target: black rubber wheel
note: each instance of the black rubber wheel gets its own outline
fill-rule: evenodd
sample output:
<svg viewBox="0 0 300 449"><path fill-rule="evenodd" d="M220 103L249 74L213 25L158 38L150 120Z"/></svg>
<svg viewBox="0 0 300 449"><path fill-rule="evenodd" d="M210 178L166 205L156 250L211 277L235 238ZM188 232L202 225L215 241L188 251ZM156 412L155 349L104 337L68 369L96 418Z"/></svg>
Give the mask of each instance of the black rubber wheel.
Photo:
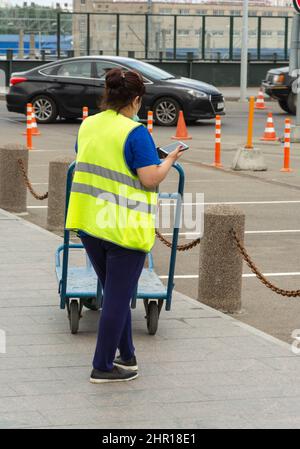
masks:
<svg viewBox="0 0 300 449"><path fill-rule="evenodd" d="M70 329L72 334L76 334L78 332L79 326L80 313L79 309L79 305L77 300L72 300L70 303L69 309L69 313Z"/></svg>
<svg viewBox="0 0 300 449"><path fill-rule="evenodd" d="M288 112L293 115L296 115L296 111L297 95L292 92L290 92L289 96L288 94L287 102Z"/></svg>
<svg viewBox="0 0 300 449"><path fill-rule="evenodd" d="M37 122L43 124L55 122L58 114L57 106L53 99L46 95L41 94L34 97L31 101Z"/></svg>
<svg viewBox="0 0 300 449"><path fill-rule="evenodd" d="M147 328L150 335L155 335L158 327L158 323L159 315L158 305L156 301L150 301L148 305L147 322Z"/></svg>
<svg viewBox="0 0 300 449"><path fill-rule="evenodd" d="M98 298L85 298L81 300L83 301L82 302L83 306L90 310L94 311L98 311L100 308L100 302L96 299Z"/></svg>
<svg viewBox="0 0 300 449"><path fill-rule="evenodd" d="M180 108L181 110L179 103L174 99L170 97L162 97L156 101L153 107L153 112L154 116L155 124L162 126L173 126L177 124Z"/></svg>
<svg viewBox="0 0 300 449"><path fill-rule="evenodd" d="M287 102L287 100L278 100L278 103L280 107L283 111L288 113L290 112Z"/></svg>

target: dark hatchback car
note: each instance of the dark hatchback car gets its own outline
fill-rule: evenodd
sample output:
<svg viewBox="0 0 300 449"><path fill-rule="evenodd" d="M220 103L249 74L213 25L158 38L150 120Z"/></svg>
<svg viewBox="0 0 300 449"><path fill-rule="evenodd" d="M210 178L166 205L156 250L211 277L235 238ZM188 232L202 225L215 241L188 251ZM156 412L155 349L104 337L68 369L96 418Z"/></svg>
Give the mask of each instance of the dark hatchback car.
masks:
<svg viewBox="0 0 300 449"><path fill-rule="evenodd" d="M176 124L179 112L182 108L186 121L191 122L201 119L210 119L225 113L224 97L215 87L203 82L187 78L177 77L150 64L130 58L97 56L91 56L66 59L50 63L31 70L12 74L9 91L6 97L8 111L25 113L26 103L32 102L38 122L43 123L49 123L55 121L57 117L70 119L82 117L82 106L88 106L90 115L99 112L99 103L104 87L105 74L112 68L119 67L125 70L131 69L139 71L143 75L146 88L146 92L139 115L141 119L146 119L147 111L153 109L155 124L168 126Z"/></svg>
<svg viewBox="0 0 300 449"><path fill-rule="evenodd" d="M289 67L280 68L272 69L267 72L266 79L262 81L262 85L267 95L276 100L283 111L287 112L294 115L296 114L296 109L297 95L293 91L292 87L294 82L296 78L289 75Z"/></svg>

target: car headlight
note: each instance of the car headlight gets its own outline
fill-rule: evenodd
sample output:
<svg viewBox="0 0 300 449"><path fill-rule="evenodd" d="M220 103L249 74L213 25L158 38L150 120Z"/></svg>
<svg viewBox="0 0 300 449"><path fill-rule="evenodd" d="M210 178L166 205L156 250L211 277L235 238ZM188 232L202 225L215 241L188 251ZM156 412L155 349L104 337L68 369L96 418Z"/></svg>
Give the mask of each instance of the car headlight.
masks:
<svg viewBox="0 0 300 449"><path fill-rule="evenodd" d="M208 98L208 95L205 93L201 91L192 89L188 91L189 94L194 97L199 98Z"/></svg>
<svg viewBox="0 0 300 449"><path fill-rule="evenodd" d="M274 84L278 84L279 85L284 84L284 82L285 78L283 74L279 74L281 75L274 75L273 78L273 82Z"/></svg>

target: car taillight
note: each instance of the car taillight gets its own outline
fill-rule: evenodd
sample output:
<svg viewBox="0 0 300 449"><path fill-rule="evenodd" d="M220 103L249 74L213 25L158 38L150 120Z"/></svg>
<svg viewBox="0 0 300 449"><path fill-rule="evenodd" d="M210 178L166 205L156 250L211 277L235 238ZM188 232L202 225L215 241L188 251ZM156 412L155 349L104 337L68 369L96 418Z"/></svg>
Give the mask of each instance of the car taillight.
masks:
<svg viewBox="0 0 300 449"><path fill-rule="evenodd" d="M27 81L27 78L23 77L12 77L10 80L10 86L13 86L20 83Z"/></svg>

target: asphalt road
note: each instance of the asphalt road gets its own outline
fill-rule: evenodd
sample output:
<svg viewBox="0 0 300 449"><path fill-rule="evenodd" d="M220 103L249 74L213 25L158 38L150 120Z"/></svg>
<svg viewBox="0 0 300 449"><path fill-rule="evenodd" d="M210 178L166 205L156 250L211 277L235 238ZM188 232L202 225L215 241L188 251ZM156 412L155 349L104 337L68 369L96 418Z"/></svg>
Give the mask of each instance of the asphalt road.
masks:
<svg viewBox="0 0 300 449"><path fill-rule="evenodd" d="M213 162L214 128L214 121L202 121L188 128L191 135L190 148L182 160L186 176L185 192L189 194L187 203L197 203L197 194L203 194L205 203L232 203L246 212L246 245L251 255L264 273L271 273L270 279L282 288L299 289L300 271L300 258L297 246L300 238L300 145L293 145L291 151L293 172L288 174L280 172L283 156L281 143L263 143L258 139L262 136L266 122L266 111L256 111L254 135L255 146L259 146L263 150L269 171L258 173L238 173L230 171L230 165L237 148L245 144L247 128L247 105L237 102L227 103L227 115L222 120L222 159L225 170L218 170L208 166ZM284 340L290 341L291 332L300 327L300 299L285 299L268 290L253 277L248 277L249 271L245 265L243 283L243 309L237 318ZM55 124L40 126L41 136L34 138L35 149L30 152L29 176L36 190L41 193L47 190L48 172L48 163L60 155L74 155L74 144L80 123L67 123L62 121ZM176 272L176 290L197 299L199 246L188 252L178 253ZM0 127L2 144L11 142L20 143L24 142L25 117L6 112L5 102L0 102ZM42 226L46 226L47 201L39 202L28 196L29 213L26 218ZM154 250L154 256L157 273L164 279L168 274L169 250L157 241ZM268 107L273 111L276 131L279 136L283 135L285 115L275 103L268 103ZM169 143L176 129L154 127L154 138L157 144ZM164 191L174 191L176 187L176 173L172 173L160 188ZM181 233L190 232L181 236L181 242L185 243L196 237L198 231L182 227ZM184 210L188 217L195 215L195 204L191 208L187 205ZM172 230L165 226L161 231L168 235Z"/></svg>

